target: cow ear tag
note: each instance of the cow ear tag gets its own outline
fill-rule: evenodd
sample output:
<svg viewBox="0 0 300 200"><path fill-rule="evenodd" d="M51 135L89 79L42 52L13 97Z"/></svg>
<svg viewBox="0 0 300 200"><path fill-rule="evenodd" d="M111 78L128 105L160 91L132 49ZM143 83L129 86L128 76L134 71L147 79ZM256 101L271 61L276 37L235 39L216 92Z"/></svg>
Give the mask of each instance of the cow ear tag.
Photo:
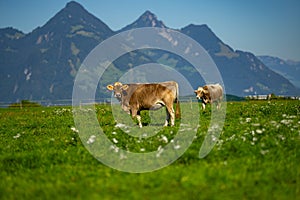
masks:
<svg viewBox="0 0 300 200"><path fill-rule="evenodd" d="M113 85L107 85L107 89L111 91L115 88L114 87Z"/></svg>

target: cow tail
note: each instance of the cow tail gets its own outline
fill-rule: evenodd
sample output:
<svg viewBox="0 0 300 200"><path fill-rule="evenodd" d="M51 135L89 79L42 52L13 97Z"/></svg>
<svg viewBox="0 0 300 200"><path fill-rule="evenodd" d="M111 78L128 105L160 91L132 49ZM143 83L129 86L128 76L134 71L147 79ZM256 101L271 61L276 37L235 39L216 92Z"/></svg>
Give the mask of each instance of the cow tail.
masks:
<svg viewBox="0 0 300 200"><path fill-rule="evenodd" d="M175 117L176 119L180 119L181 117L181 112L179 98L179 91L178 84L176 84L176 104Z"/></svg>
<svg viewBox="0 0 300 200"><path fill-rule="evenodd" d="M181 118L181 114L180 111L181 113L180 108L180 104L178 98L176 98L176 106L175 117L176 119L180 119Z"/></svg>

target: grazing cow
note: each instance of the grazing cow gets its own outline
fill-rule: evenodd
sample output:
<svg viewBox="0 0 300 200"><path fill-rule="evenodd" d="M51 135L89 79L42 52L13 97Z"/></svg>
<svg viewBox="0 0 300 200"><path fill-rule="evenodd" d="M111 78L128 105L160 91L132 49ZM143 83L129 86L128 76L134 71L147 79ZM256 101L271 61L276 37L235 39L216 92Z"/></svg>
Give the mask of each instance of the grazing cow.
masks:
<svg viewBox="0 0 300 200"><path fill-rule="evenodd" d="M221 103L221 101L223 97L223 89L221 85L219 84L210 84L202 87L198 87L198 89L194 91L198 100L202 99L202 109L205 110L205 105L208 103L212 103L210 104L217 103L217 109L220 109Z"/></svg>
<svg viewBox="0 0 300 200"><path fill-rule="evenodd" d="M137 118L140 127L142 127L140 111L145 110L157 110L165 106L167 115L166 120L164 126L168 125L170 120L170 125L174 127L175 120L174 113L173 104L176 100L176 113L175 111L176 118L180 118L180 110L178 96L178 84L172 80L167 82L155 83L148 83L144 84L140 83L128 84L123 84L119 82L114 83L114 85L107 85L107 89L114 92L114 96L120 101L122 109L129 114L131 114L132 118L138 117Z"/></svg>

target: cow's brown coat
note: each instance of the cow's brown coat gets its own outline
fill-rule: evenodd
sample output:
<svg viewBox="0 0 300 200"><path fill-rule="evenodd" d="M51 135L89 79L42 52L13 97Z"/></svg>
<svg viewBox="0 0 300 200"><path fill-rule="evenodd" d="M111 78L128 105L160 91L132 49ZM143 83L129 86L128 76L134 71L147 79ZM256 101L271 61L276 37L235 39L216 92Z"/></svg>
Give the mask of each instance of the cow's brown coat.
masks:
<svg viewBox="0 0 300 200"><path fill-rule="evenodd" d="M137 117L140 127L142 127L141 119L140 115L140 111L145 110L155 110L159 109L164 106L166 107L167 115L166 120L164 125L166 126L170 123L171 126L174 126L175 119L173 106L173 102L176 101L177 105L175 114L177 118L180 117L180 112L178 96L178 84L173 81L167 81L169 82L155 83L143 84L139 83L133 84L124 84L117 82L113 85L108 85L107 88L112 91L113 90L116 98L120 101L122 109L133 117Z"/></svg>

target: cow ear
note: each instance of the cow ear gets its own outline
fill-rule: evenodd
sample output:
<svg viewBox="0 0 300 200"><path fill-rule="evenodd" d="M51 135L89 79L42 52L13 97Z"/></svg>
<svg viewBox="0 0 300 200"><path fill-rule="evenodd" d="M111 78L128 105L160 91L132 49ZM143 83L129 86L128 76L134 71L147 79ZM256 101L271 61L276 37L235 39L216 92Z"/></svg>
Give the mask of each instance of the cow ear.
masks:
<svg viewBox="0 0 300 200"><path fill-rule="evenodd" d="M194 93L197 94L198 90L194 90Z"/></svg>
<svg viewBox="0 0 300 200"><path fill-rule="evenodd" d="M107 85L107 89L111 91L114 90L114 86L112 85Z"/></svg>
<svg viewBox="0 0 300 200"><path fill-rule="evenodd" d="M124 90L126 90L130 87L127 85L123 85L122 88Z"/></svg>
<svg viewBox="0 0 300 200"><path fill-rule="evenodd" d="M203 90L203 91L204 94L208 94L209 93L208 90Z"/></svg>

